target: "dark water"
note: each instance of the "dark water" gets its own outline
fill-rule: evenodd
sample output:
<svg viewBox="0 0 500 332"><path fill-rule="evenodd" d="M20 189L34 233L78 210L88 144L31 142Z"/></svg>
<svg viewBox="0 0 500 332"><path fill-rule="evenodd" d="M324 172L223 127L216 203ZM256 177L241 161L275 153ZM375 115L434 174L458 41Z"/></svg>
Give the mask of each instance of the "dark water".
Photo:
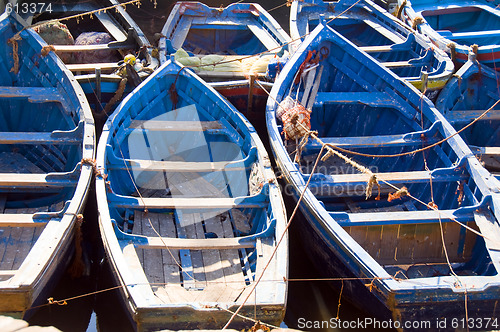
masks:
<svg viewBox="0 0 500 332"><path fill-rule="evenodd" d="M53 305L40 308L29 321L31 324L55 326L63 331L98 331L102 332L121 331L133 331L133 326L121 304L117 289L71 300L64 306ZM336 331L332 328L308 329L300 322L309 321L327 321L338 316L343 320L354 320L365 317L343 299L339 308L339 294L334 292L322 281L290 281L286 316L284 324L289 327L317 331ZM110 266L106 260L99 234L97 219L97 210L94 192L92 189L84 212L85 222L83 227L85 260L88 268L84 276L77 278L72 278L69 273L64 274L53 294L53 298L57 300L66 299L114 287ZM175 2L158 0L157 8L153 9L153 3L148 0L144 0L140 8L130 5L126 9L151 39L156 32L160 32ZM320 275L309 262L295 224L303 221L300 213L295 217L290 230L290 279L317 279ZM289 7L283 5L284 0L261 1L259 3L275 17L286 31L288 31ZM268 141L263 114L261 119L257 118L253 124L258 130L263 142L268 146ZM204 1L211 6L227 6L232 1ZM293 210L294 204L291 198L285 197L288 214Z"/></svg>

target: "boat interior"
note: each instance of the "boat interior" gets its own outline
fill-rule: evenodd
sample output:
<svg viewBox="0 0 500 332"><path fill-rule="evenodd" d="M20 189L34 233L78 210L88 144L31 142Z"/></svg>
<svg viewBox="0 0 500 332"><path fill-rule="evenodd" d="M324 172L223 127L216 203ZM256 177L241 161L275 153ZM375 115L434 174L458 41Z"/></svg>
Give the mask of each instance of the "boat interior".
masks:
<svg viewBox="0 0 500 332"><path fill-rule="evenodd" d="M240 118L226 112L220 100L202 90L202 84L194 84L182 74L175 78L175 73L167 77L162 77L152 96L141 98L130 105L127 116L114 120L107 146L107 158L108 199L111 216L116 221L116 231L128 261L140 264L156 295L165 303L218 302L236 302L255 278L257 257L268 254L274 240L274 219L269 206L268 185L264 184L256 148L250 135L242 129L245 125ZM174 81L177 98L174 104L171 95Z"/></svg>
<svg viewBox="0 0 500 332"><path fill-rule="evenodd" d="M76 95L72 95L66 91L63 84L67 77L62 76L62 72L52 59L41 56L41 48L33 44L26 32L21 33L22 40L17 41L18 49L19 68L17 74L11 70L14 66L13 49L8 43L8 39L16 34L17 28L12 25L10 20L3 20L0 27L1 42L8 46L2 49L0 66L0 213L0 280L6 280L14 275L41 234L49 220L61 218L65 207L73 196L79 177L79 169L82 156L83 123L79 123Z"/></svg>
<svg viewBox="0 0 500 332"><path fill-rule="evenodd" d="M470 123L488 109L494 107L485 116L470 127L466 129L461 133L461 137L463 138L487 169L494 174L500 174L500 105L493 106L500 98L500 92L498 89L499 75L489 68L481 68L474 64L470 69L462 74L460 83L454 83L454 88L448 90L448 95L443 96L440 100L439 108L443 111L447 119L458 131Z"/></svg>
<svg viewBox="0 0 500 332"><path fill-rule="evenodd" d="M493 10L487 10L485 6L459 6L455 7L445 8L434 10L422 11L422 15L430 26L442 36L459 44L468 45L476 44L481 45L492 45L496 44L500 33L499 29L488 29L488 27L496 27L500 26L500 16L494 14Z"/></svg>
<svg viewBox="0 0 500 332"><path fill-rule="evenodd" d="M451 274L447 256L455 273L467 275L492 275L498 273L491 262L484 239L464 227L478 231L478 224L493 218L488 209L483 217L474 212L483 198L468 170L467 161L458 158L448 141L421 152L410 153L444 139L440 121L431 122L420 110L424 106L419 99L406 96L401 92L387 93L388 83L349 52L327 52L332 49L342 48L324 39L317 48L324 54L328 54L309 75L314 75L317 87L307 87L310 78L306 77L283 94L292 96L306 106L308 96L313 99L311 118L311 128L324 143L368 156L346 154L355 163L368 168L378 179L380 187L374 184L371 197L365 197L370 176L335 155L325 160L320 159L313 174L313 167L322 146L311 138L303 147L292 141L284 142L292 160L298 160L297 166L302 175L304 184L310 179L308 187L333 219L377 261L390 274L407 279L447 275ZM432 204L440 210L431 210L425 204ZM378 155L396 155L393 157L378 157ZM316 97L310 97L316 89ZM277 128L282 133L282 125Z"/></svg>
<svg viewBox="0 0 500 332"><path fill-rule="evenodd" d="M324 6L303 6L298 14L297 23L300 31L312 31L319 23L319 15L331 11L325 18L329 26L376 59L400 77L408 79L419 79L424 72L431 76L444 72L446 64L436 58L432 49L427 49L418 43L414 34L405 28L380 15L376 15L363 6L359 6L345 14L338 16L339 12L344 11L344 6L336 10L334 2ZM387 28L386 26L392 27L392 29ZM309 26L300 26L305 24Z"/></svg>

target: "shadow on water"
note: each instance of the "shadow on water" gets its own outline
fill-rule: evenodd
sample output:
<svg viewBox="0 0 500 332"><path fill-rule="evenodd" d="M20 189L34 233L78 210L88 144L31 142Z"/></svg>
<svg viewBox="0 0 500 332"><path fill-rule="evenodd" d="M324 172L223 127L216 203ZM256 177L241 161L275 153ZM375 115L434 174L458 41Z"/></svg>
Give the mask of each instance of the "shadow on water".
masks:
<svg viewBox="0 0 500 332"><path fill-rule="evenodd" d="M99 233L97 205L94 186L92 186L84 213L85 222L82 227L83 237L83 259L87 267L85 273L79 277L73 277L66 271L52 295L54 300L70 299L66 305L53 304L39 308L28 323L43 326L52 325L64 331L85 331L90 332L133 331L134 327L127 314L120 296L113 277L113 272L105 256ZM343 299L339 310L339 294L334 292L324 281L290 281L285 323L288 327L314 331L341 331L326 325L337 316L338 309L340 319L349 320L364 319L364 316ZM127 10L152 41L155 33L160 32L175 1L158 1L157 9L153 9L153 2L145 0L140 8L128 5ZM290 279L317 279L320 275L314 268L308 259L296 223L305 222L299 212L293 221L290 231ZM277 19L284 29L288 31L289 7L283 5L285 0L272 0L270 1L257 1L267 10L275 9L270 13ZM252 122L271 156L264 116L264 109ZM233 1L203 1L210 6L226 6ZM289 216L294 208L293 198L285 197ZM317 321L323 326L310 325ZM93 295L81 296L87 294Z"/></svg>

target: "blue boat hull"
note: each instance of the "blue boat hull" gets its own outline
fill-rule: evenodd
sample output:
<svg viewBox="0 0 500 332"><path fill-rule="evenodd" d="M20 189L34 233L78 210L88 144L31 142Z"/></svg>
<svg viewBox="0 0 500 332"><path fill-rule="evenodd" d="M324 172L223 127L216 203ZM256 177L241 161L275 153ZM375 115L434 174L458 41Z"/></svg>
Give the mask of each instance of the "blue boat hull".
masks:
<svg viewBox="0 0 500 332"><path fill-rule="evenodd" d="M478 162L453 128L425 97L367 56L323 22L306 39L287 64L272 90L267 106L266 118L271 145L277 164L296 200L304 193L300 208L307 221L302 227L308 252L318 269L337 289L344 284L343 297L379 319L390 319L405 327L415 319L435 322L443 317L458 320L473 316L495 318L498 313L496 304L500 294L500 260L494 239L500 238L498 190L500 185ZM299 106L288 108L289 96L311 110L311 135L300 144L294 138L288 139L282 132L289 127L288 119ZM376 198L376 186L371 197L368 190L373 176L382 181ZM318 54L317 66L311 66L307 55ZM310 66L309 72L299 75L304 66ZM286 108L285 116L277 114L279 108ZM412 196L405 196L406 189ZM467 313L464 306L467 297ZM463 179L455 178L460 173Z"/></svg>

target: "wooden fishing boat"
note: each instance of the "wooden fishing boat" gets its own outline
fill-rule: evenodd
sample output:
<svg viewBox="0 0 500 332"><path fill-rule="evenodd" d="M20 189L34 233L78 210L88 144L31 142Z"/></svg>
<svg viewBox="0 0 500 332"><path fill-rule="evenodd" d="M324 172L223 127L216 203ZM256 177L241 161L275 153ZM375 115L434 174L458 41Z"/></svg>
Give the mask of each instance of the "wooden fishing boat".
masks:
<svg viewBox="0 0 500 332"><path fill-rule="evenodd" d="M82 210L93 174L91 163L94 155L94 126L91 111L81 88L73 76L53 52L48 52L42 39L30 29L23 30L16 14L9 16L5 12L0 18L0 34L2 42L0 66L0 150L0 314L26 318L34 312L29 308L46 302L58 278L67 267L75 248L73 241L78 222L77 217Z"/></svg>
<svg viewBox="0 0 500 332"><path fill-rule="evenodd" d="M461 129L479 116L488 109L493 108L485 116L461 133L461 135L478 158L490 172L500 175L500 105L495 105L500 98L499 86L500 82L500 74L488 67L482 65L477 61L475 53L471 53L468 61L455 73L446 86L441 92L436 102L436 108L444 114L447 119L457 130Z"/></svg>
<svg viewBox="0 0 500 332"><path fill-rule="evenodd" d="M408 81L422 91L426 88L429 93L441 89L453 73L454 66L450 58L442 51L434 48L429 39L412 31L393 16L370 0L364 0L357 2L350 0L345 0L330 2L319 0L306 0L292 2L290 17L290 32L293 40L301 40L318 25L320 15L325 15L328 25L373 57L400 77Z"/></svg>
<svg viewBox="0 0 500 332"><path fill-rule="evenodd" d="M341 291L342 299L348 299L363 310L385 320L392 319L394 327L405 327L412 322L445 318L456 320L475 317L498 317L497 303L500 298L500 258L498 248L500 236L499 183L483 168L462 139L457 135L450 137L456 132L428 99L420 96L415 88L401 80L323 22L305 40L286 65L273 86L267 106L266 118L271 145L278 166L295 198L305 192L299 206L306 220L298 226L309 256L326 278L332 278L331 285ZM294 140L285 140L281 132L291 124L287 117L307 124L306 110L298 104L291 108L297 101L311 111L310 118L311 129L318 132L298 146ZM349 155L349 165L317 141L315 136L332 148L361 153L365 155ZM286 110L280 121L276 118L278 101ZM295 108L303 110L298 116L293 114ZM315 51L318 58L307 56ZM397 155L388 159L382 155ZM309 77L299 74L307 71ZM447 141L433 145L448 137ZM380 186L377 198L377 181Z"/></svg>
<svg viewBox="0 0 500 332"><path fill-rule="evenodd" d="M180 64L169 61L132 92L121 104L105 125L99 144L97 162L101 175L96 182L101 234L108 257L115 271L126 306L139 330L150 331L164 329L202 329L221 328L241 305L240 314L278 326L284 316L288 251L287 237L284 231L286 219L282 198L263 145L251 124L211 87L189 70L183 70ZM255 323L237 318L230 327L248 327ZM277 243L283 235L284 239L277 248Z"/></svg>
<svg viewBox="0 0 500 332"><path fill-rule="evenodd" d="M434 44L451 55L452 59L461 65L467 61L470 47L474 44L478 45L477 60L486 65L498 70L500 66L500 45L499 41L500 31L500 10L489 1L477 0L472 1L460 0L440 0L439 2L426 0L398 0L400 18L431 39Z"/></svg>
<svg viewBox="0 0 500 332"><path fill-rule="evenodd" d="M31 10L20 11L30 25L37 25L43 22L48 21L48 25L35 27L50 45L52 44L56 52L75 75L76 79L81 85L96 116L109 114L117 105L120 100L158 67L159 62L152 54L153 47L143 32L117 0L92 0L82 2L52 1L43 7L38 4L36 13ZM131 61L136 70L126 71L124 59L129 54L135 55L135 60ZM60 19L90 12L94 13L56 22L50 22L49 20ZM99 10L112 6L116 8L105 10ZM23 9L23 1L17 7Z"/></svg>
<svg viewBox="0 0 500 332"><path fill-rule="evenodd" d="M159 42L160 56L160 62L163 63L169 59L169 54L173 53L182 48L193 57L183 64L194 64L196 73L227 98L238 110L244 113L247 117L252 118L258 110L264 111L267 98L267 94L262 88L270 89L272 79L266 79L266 71L268 62L283 53L291 39L279 25L274 18L257 3L236 3L223 8L209 7L199 2L179 1L174 6L162 30L162 37ZM255 83L255 79L261 81L260 86ZM199 67L195 65L208 64L207 66Z"/></svg>

